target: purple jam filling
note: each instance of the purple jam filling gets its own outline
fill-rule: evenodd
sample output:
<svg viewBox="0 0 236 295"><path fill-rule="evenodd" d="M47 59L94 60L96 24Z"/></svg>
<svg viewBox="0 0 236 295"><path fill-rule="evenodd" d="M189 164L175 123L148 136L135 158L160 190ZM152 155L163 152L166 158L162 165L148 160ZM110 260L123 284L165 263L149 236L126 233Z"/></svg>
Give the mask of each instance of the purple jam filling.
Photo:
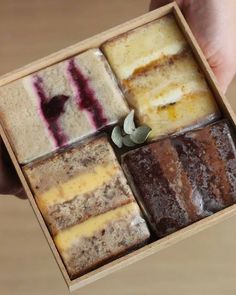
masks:
<svg viewBox="0 0 236 295"><path fill-rule="evenodd" d="M67 137L63 132L62 128L61 128L59 123L58 120L60 117L65 111L65 104L66 102L69 98L69 96L63 95L58 95L48 99L43 89L43 83L41 78L37 76L35 76L33 85L38 96L39 100L40 114L46 124L47 127L50 133L54 140L56 147L64 146L67 142Z"/></svg>
<svg viewBox="0 0 236 295"><path fill-rule="evenodd" d="M89 84L89 80L85 77L84 76L78 67L75 63L74 59L69 60L69 65L68 70L72 80L77 90L78 95L77 96L77 103L80 109L80 110L84 110L88 112L92 122L93 126L97 129L101 128L102 127L107 124L107 119L104 114L102 105L101 105L99 101L96 97L94 90L92 89L91 88Z"/></svg>

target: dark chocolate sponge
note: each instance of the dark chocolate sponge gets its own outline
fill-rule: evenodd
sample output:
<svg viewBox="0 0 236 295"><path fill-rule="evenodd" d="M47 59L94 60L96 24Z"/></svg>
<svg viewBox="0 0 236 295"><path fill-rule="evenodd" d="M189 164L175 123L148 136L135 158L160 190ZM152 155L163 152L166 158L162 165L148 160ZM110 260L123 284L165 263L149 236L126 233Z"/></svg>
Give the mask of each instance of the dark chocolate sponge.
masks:
<svg viewBox="0 0 236 295"><path fill-rule="evenodd" d="M221 121L200 129L179 136L166 139L152 143L127 153L123 157L123 166L135 192L146 212L149 220L158 237L162 237L207 216L235 203L236 199L236 155L234 143L230 133L229 127L225 121Z"/></svg>

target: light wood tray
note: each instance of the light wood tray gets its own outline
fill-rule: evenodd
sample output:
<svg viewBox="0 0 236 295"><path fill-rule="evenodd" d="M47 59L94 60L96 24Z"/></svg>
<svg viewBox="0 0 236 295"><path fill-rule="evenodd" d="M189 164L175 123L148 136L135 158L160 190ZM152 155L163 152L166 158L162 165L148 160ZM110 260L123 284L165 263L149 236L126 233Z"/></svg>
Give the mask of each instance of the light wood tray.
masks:
<svg viewBox="0 0 236 295"><path fill-rule="evenodd" d="M0 78L0 87L25 76L68 58L90 48L99 47L106 41L112 38L137 27L143 25L170 13L173 13L189 44L206 78L224 117L230 120L234 128L236 128L236 117L228 101L218 87L217 82L204 56L178 7L174 2L157 10L150 12L130 21L95 36L84 41L78 43L30 64L17 70L5 75ZM231 216L236 213L236 204L213 215L195 223L166 237L145 246L140 249L118 259L74 280L70 280L68 274L42 216L38 208L32 193L19 164L9 141L8 136L0 122L0 134L2 138L21 181L33 209L56 260L70 291L72 291L92 282L128 265L144 258L178 242Z"/></svg>

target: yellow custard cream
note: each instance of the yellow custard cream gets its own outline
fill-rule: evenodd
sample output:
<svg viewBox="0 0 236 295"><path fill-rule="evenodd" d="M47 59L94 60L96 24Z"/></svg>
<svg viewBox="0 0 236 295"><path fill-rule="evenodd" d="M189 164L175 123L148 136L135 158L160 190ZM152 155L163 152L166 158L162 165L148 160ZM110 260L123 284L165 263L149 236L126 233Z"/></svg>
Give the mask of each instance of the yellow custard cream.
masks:
<svg viewBox="0 0 236 295"><path fill-rule="evenodd" d="M138 205L134 202L128 204L109 211L105 213L91 218L82 223L78 224L63 231L62 231L55 236L54 240L57 246L60 251L65 251L73 245L75 241L81 238L89 238L95 233L103 230L110 222L114 222L118 219L125 218L131 214L139 214L140 212Z"/></svg>
<svg viewBox="0 0 236 295"><path fill-rule="evenodd" d="M115 163L109 163L105 165L100 165L93 168L90 171L82 173L70 179L64 183L60 183L56 186L51 188L47 191L39 195L36 195L37 201L40 207L52 206L58 203L62 203L68 201L72 199L77 195L79 196L96 189L111 179L117 172L119 168Z"/></svg>

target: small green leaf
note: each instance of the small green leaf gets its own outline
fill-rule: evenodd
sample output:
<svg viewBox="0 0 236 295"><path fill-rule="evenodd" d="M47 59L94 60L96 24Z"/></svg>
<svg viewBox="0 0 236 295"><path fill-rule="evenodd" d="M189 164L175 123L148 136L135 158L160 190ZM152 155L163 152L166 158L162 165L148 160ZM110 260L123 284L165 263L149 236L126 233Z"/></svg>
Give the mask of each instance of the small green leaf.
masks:
<svg viewBox="0 0 236 295"><path fill-rule="evenodd" d="M141 126L136 129L135 130L130 136L131 140L135 143L137 144L141 144L145 142L147 138L151 131L151 128L147 126Z"/></svg>
<svg viewBox="0 0 236 295"><path fill-rule="evenodd" d="M126 117L124 121L123 128L125 133L128 134L132 134L135 130L134 115L134 110L132 110Z"/></svg>
<svg viewBox="0 0 236 295"><path fill-rule="evenodd" d="M132 147L135 146L135 143L131 140L130 135L125 135L123 138L123 144L128 147Z"/></svg>
<svg viewBox="0 0 236 295"><path fill-rule="evenodd" d="M117 147L121 148L123 144L122 143L122 135L121 128L119 126L115 126L112 131L111 138L114 143Z"/></svg>

